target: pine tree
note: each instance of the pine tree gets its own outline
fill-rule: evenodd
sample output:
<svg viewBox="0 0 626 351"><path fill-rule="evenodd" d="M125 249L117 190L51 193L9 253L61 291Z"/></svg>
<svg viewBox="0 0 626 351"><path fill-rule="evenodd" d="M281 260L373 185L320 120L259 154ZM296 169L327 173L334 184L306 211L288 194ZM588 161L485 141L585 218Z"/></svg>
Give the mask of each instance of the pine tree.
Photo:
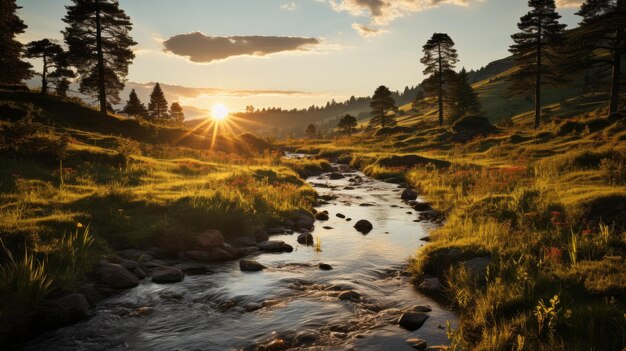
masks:
<svg viewBox="0 0 626 351"><path fill-rule="evenodd" d="M358 125L357 121L355 117L350 115L351 114L346 114L345 116L340 119L337 126L341 131L349 136L353 135L352 134L355 130Z"/></svg>
<svg viewBox="0 0 626 351"><path fill-rule="evenodd" d="M68 25L63 33L66 42L69 48L70 63L77 68L80 79L80 91L85 94L97 96L100 106L101 113L107 114L107 103L115 104L119 102L119 92L124 88L124 80L128 73L128 67L135 56L130 47L136 45L130 35L132 24L130 19L119 6L119 2L115 0L72 0L73 5L67 6L67 13L63 20Z"/></svg>
<svg viewBox="0 0 626 351"><path fill-rule="evenodd" d="M526 92L529 86L535 86L535 128L539 128L541 113L541 89L544 84L555 85L563 80L556 68L559 62L559 57L555 52L556 48L564 42L564 30L566 26L559 23L560 16L556 11L555 0L529 0L528 4L531 9L527 14L521 17L518 27L521 31L511 36L514 42L509 51L514 55L519 68L511 77L513 84L511 89L514 94Z"/></svg>
<svg viewBox="0 0 626 351"><path fill-rule="evenodd" d="M315 138L317 134L317 130L314 124L309 124L305 131L305 133L310 139Z"/></svg>
<svg viewBox="0 0 626 351"><path fill-rule="evenodd" d="M70 86L70 81L68 80L76 77L75 72L70 68L68 60L68 54L66 51L62 51L53 58L55 70L50 73L48 77L50 82L55 88L57 95L64 97L66 97Z"/></svg>
<svg viewBox="0 0 626 351"><path fill-rule="evenodd" d="M427 42L423 47L424 56L420 62L425 65L424 75L430 76L431 81L436 81L436 90L438 98L439 112L439 124L443 127L444 119L444 88L447 77L452 75L453 71L458 60L458 55L452 39L446 33L435 33Z"/></svg>
<svg viewBox="0 0 626 351"><path fill-rule="evenodd" d="M147 114L147 110L144 104L140 100L136 93L135 89L132 89L129 95L129 99L128 99L126 104L122 111L125 114L129 116L140 117L146 118Z"/></svg>
<svg viewBox="0 0 626 351"><path fill-rule="evenodd" d="M156 83L150 96L150 101L148 107L148 111L150 119L164 119L168 118L167 112L168 110L168 103L162 90L159 83Z"/></svg>
<svg viewBox="0 0 626 351"><path fill-rule="evenodd" d="M577 64L582 63L584 67L607 66L612 69L612 75L609 108L609 114L618 112L622 74L622 61L626 53L626 0L586 0L577 14L583 18L575 37L576 41L574 59ZM598 55L598 50L608 51L608 55Z"/></svg>
<svg viewBox="0 0 626 351"><path fill-rule="evenodd" d="M13 84L19 84L25 79L32 77L31 69L32 65L19 59L22 54L23 46L19 41L15 40L15 36L24 32L27 27L20 18L16 14L17 10L21 8L17 5L15 0L0 0L0 83Z"/></svg>
<svg viewBox="0 0 626 351"><path fill-rule="evenodd" d="M183 109L179 103L178 102L174 102L171 106L170 111L170 119L171 117L173 123L177 125L183 125L184 120L185 118Z"/></svg>
<svg viewBox="0 0 626 351"><path fill-rule="evenodd" d="M43 61L43 65L41 73L42 81L41 90L41 94L46 95L48 88L48 71L51 66L54 66L55 62L56 56L61 55L63 51L62 47L56 43L52 43L49 39L41 39L43 40L33 41L27 44L25 48L25 57L33 59L40 59Z"/></svg>
<svg viewBox="0 0 626 351"><path fill-rule="evenodd" d="M373 127L380 124L382 128L389 126L395 126L397 123L394 116L388 115L388 111L396 109L395 102L389 89L385 86L379 86L376 90L370 102L371 114L372 118L370 121L370 126Z"/></svg>
<svg viewBox="0 0 626 351"><path fill-rule="evenodd" d="M454 81L451 85L450 92L452 103L452 116L454 120L469 114L477 114L481 112L481 105L479 101L477 93L474 90L469 82L468 72L463 68L456 76Z"/></svg>

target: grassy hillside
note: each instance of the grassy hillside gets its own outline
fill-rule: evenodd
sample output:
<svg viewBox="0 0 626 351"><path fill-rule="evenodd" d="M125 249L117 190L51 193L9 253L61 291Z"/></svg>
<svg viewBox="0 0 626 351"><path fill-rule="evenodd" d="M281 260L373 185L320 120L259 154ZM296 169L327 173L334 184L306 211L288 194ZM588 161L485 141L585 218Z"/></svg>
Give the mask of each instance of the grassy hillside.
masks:
<svg viewBox="0 0 626 351"><path fill-rule="evenodd" d="M591 94L556 105L540 130L529 129L530 116L519 113L513 126L491 129L489 134L477 134L467 142L454 142L461 136L466 137L469 131L453 127L438 128L429 123L408 117L401 122L409 129L398 128L396 134L378 135L364 134L332 141L304 141L292 143L295 150L314 153L356 166L371 176L408 185L418 190L422 197L416 206L421 219L441 223L441 227L431 233L428 244L417 252L411 265L417 287L443 300L460 312L461 328L449 331L453 350L621 350L626 343L626 187L626 122L607 119L603 98ZM441 290L433 288L433 279L443 285Z"/></svg>

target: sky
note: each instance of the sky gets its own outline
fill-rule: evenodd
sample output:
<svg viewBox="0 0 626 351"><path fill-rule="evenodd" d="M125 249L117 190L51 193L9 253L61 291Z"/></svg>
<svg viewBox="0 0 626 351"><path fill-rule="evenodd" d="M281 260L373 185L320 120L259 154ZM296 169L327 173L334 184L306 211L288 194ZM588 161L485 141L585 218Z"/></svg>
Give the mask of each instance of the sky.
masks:
<svg viewBox="0 0 626 351"><path fill-rule="evenodd" d="M385 85L396 91L422 82L421 47L435 31L448 33L456 43L460 61L458 68L477 69L494 60L508 56L508 49L519 18L528 11L527 0L179 0L120 0L120 6L130 16L133 23L132 37L139 44L134 48L136 55L128 76L128 88L121 94L124 100L129 88L137 88L141 98L145 99L152 82L162 82L167 97L198 111L205 111L218 102L234 110L244 110L244 106L298 108L324 104L331 99L343 101L352 96L370 96L378 85ZM16 0L22 8L19 13L29 28L18 39L24 42L46 38L62 41L63 17L70 0ZM575 14L581 0L561 0L557 2L563 23L575 27L579 20Z"/></svg>

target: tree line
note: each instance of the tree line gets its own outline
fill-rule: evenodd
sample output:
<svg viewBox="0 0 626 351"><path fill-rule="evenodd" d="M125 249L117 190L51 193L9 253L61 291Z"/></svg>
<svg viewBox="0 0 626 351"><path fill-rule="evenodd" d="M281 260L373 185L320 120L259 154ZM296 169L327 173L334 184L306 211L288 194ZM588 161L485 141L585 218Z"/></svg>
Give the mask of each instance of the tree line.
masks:
<svg viewBox="0 0 626 351"><path fill-rule="evenodd" d="M50 85L54 87L56 93L61 96L66 96L72 79L78 83L80 93L95 97L99 103L100 111L104 115L113 110L112 105L118 104L121 100L119 94L124 87L129 67L135 57L131 48L137 44L131 37L132 23L129 16L120 8L118 0L73 0L66 8L66 14L62 20L67 25L63 31L64 45L58 44L47 38L30 42L24 46L15 39L16 35L23 33L27 27L17 14L18 7L15 0L0 0L0 82L8 84L19 84L25 80L32 78L35 73L31 64L21 59L41 59L43 63L41 70L41 94L48 94ZM151 96L151 100L147 109L139 100L135 92L131 92L126 105L122 111L130 116L146 118L156 122L181 123L184 118L181 106L175 101L168 110L167 102L158 83Z"/></svg>

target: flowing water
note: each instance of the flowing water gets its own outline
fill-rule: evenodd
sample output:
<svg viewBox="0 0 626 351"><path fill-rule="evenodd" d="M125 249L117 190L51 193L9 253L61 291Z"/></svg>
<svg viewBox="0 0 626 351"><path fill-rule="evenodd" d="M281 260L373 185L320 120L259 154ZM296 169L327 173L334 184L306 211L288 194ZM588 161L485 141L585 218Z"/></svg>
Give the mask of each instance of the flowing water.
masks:
<svg viewBox="0 0 626 351"><path fill-rule="evenodd" d="M187 276L182 282L168 285L153 284L147 278L139 286L100 302L90 320L42 335L32 342L19 347L28 350L236 350L281 338L303 350L413 350L404 340L417 337L426 340L429 346L447 343L445 327L447 320L455 326L456 315L415 290L404 272L409 257L414 254L432 225L427 223L416 223L417 213L400 201L400 190L397 185L371 179L358 172L349 171L345 179L329 180L328 175L307 179L320 194L337 197L317 209L329 211L330 220L316 223L313 235L321 241L321 252L297 242L297 234L275 236L271 240L282 240L294 247L294 252L278 254L263 253L251 258L269 267L266 271L253 273L241 272L237 262L211 265L211 274ZM430 317L422 328L414 332L406 331L394 323L403 310L416 304L432 306ZM370 220L375 228L367 235L362 235L352 227L360 219ZM341 301L337 295L344 289L352 289L362 296L361 301ZM316 265L321 262L329 264L335 269L328 271L320 270ZM349 178L359 175L363 182L350 182ZM344 215L352 221L336 217L337 213Z"/></svg>

